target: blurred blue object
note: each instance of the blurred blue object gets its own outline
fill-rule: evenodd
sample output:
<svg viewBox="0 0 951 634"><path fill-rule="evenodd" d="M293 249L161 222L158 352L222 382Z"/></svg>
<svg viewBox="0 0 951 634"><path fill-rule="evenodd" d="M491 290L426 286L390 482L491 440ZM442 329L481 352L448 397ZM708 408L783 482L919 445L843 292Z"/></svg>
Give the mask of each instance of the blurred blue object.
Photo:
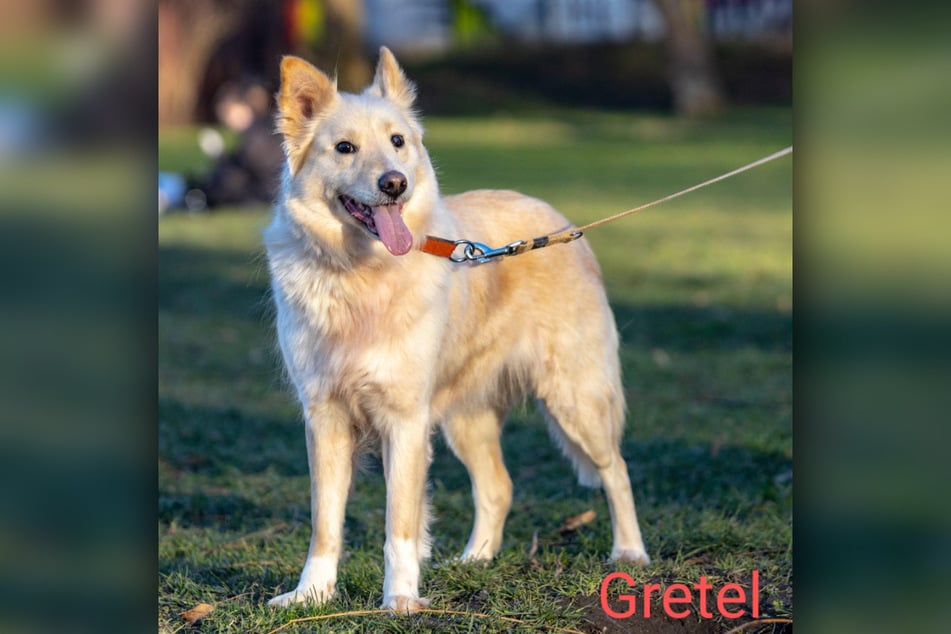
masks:
<svg viewBox="0 0 951 634"><path fill-rule="evenodd" d="M169 172L158 172L158 179L159 201L159 214L164 213L168 209L172 207L183 207L185 203L186 181L181 174Z"/></svg>
<svg viewBox="0 0 951 634"><path fill-rule="evenodd" d="M34 105L26 101L5 96L0 98L0 158L10 156L17 155L40 146L42 138L42 126L40 117Z"/></svg>

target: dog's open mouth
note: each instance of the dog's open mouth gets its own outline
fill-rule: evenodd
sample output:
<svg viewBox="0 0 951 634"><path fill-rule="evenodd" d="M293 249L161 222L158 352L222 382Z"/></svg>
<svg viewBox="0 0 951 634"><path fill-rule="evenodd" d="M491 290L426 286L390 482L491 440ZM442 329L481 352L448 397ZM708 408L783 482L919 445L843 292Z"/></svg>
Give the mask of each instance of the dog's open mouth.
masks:
<svg viewBox="0 0 951 634"><path fill-rule="evenodd" d="M412 245L413 237L402 218L402 211L403 203L397 202L375 206L366 205L346 195L341 195L339 199L348 213L364 225L371 233L379 238L390 253L394 255L403 255L409 251Z"/></svg>

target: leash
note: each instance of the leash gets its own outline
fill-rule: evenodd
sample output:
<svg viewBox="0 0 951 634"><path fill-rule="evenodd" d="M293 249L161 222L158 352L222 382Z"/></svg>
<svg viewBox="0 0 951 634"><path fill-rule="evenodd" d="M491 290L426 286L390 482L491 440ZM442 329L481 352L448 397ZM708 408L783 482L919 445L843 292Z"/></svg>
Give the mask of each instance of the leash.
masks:
<svg viewBox="0 0 951 634"><path fill-rule="evenodd" d="M617 220L731 177L794 152L792 145L784 149L726 173L653 201L579 227L575 227L534 238L514 241L500 248L494 248L482 243L466 239L453 240L427 235L419 250L424 252L451 260L456 263L467 262L489 262L492 258L517 255L533 250L557 244L570 242L582 237L585 231Z"/></svg>

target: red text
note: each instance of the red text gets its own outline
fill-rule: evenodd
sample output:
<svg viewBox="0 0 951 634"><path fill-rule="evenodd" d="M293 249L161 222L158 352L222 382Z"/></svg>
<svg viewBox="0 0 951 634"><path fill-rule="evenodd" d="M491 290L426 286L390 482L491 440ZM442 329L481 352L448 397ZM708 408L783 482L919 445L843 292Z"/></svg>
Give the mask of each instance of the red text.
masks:
<svg viewBox="0 0 951 634"><path fill-rule="evenodd" d="M713 618L715 610L718 615L728 619L737 619L748 614L754 618L759 618L759 571L753 570L748 598L746 588L736 583L725 584L711 596L710 591L714 589L705 576L701 576L699 581L691 586L681 583L675 583L663 588L660 584L648 583L643 585L640 602L636 593L621 593L615 599L623 605L618 610L608 602L608 591L610 583L615 580L623 580L629 589L635 589L635 582L631 576L623 572L613 572L606 576L600 587L601 608L611 617L617 619L629 618L638 612L638 605L641 604L641 617L651 618L651 596L657 596L664 612L669 618L680 619L688 617L696 605L700 618Z"/></svg>

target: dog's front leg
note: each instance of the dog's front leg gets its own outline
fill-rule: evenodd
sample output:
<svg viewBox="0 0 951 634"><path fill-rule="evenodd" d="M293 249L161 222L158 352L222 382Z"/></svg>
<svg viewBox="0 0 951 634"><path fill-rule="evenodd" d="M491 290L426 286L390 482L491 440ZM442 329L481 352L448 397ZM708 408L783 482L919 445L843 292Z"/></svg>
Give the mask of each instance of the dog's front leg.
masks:
<svg viewBox="0 0 951 634"><path fill-rule="evenodd" d="M406 613L427 607L430 600L419 597L420 561L428 555L427 518L425 491L426 476L430 460L429 417L418 416L388 426L382 435L383 462L387 493L386 524L386 539L384 547L385 573L382 608Z"/></svg>
<svg viewBox="0 0 951 634"><path fill-rule="evenodd" d="M345 508L352 472L353 434L349 418L341 407L332 402L307 408L305 429L311 485L311 512L312 534L308 555L298 585L293 591L278 596L268 601L271 606L280 606L309 601L322 604L334 594L341 548Z"/></svg>

